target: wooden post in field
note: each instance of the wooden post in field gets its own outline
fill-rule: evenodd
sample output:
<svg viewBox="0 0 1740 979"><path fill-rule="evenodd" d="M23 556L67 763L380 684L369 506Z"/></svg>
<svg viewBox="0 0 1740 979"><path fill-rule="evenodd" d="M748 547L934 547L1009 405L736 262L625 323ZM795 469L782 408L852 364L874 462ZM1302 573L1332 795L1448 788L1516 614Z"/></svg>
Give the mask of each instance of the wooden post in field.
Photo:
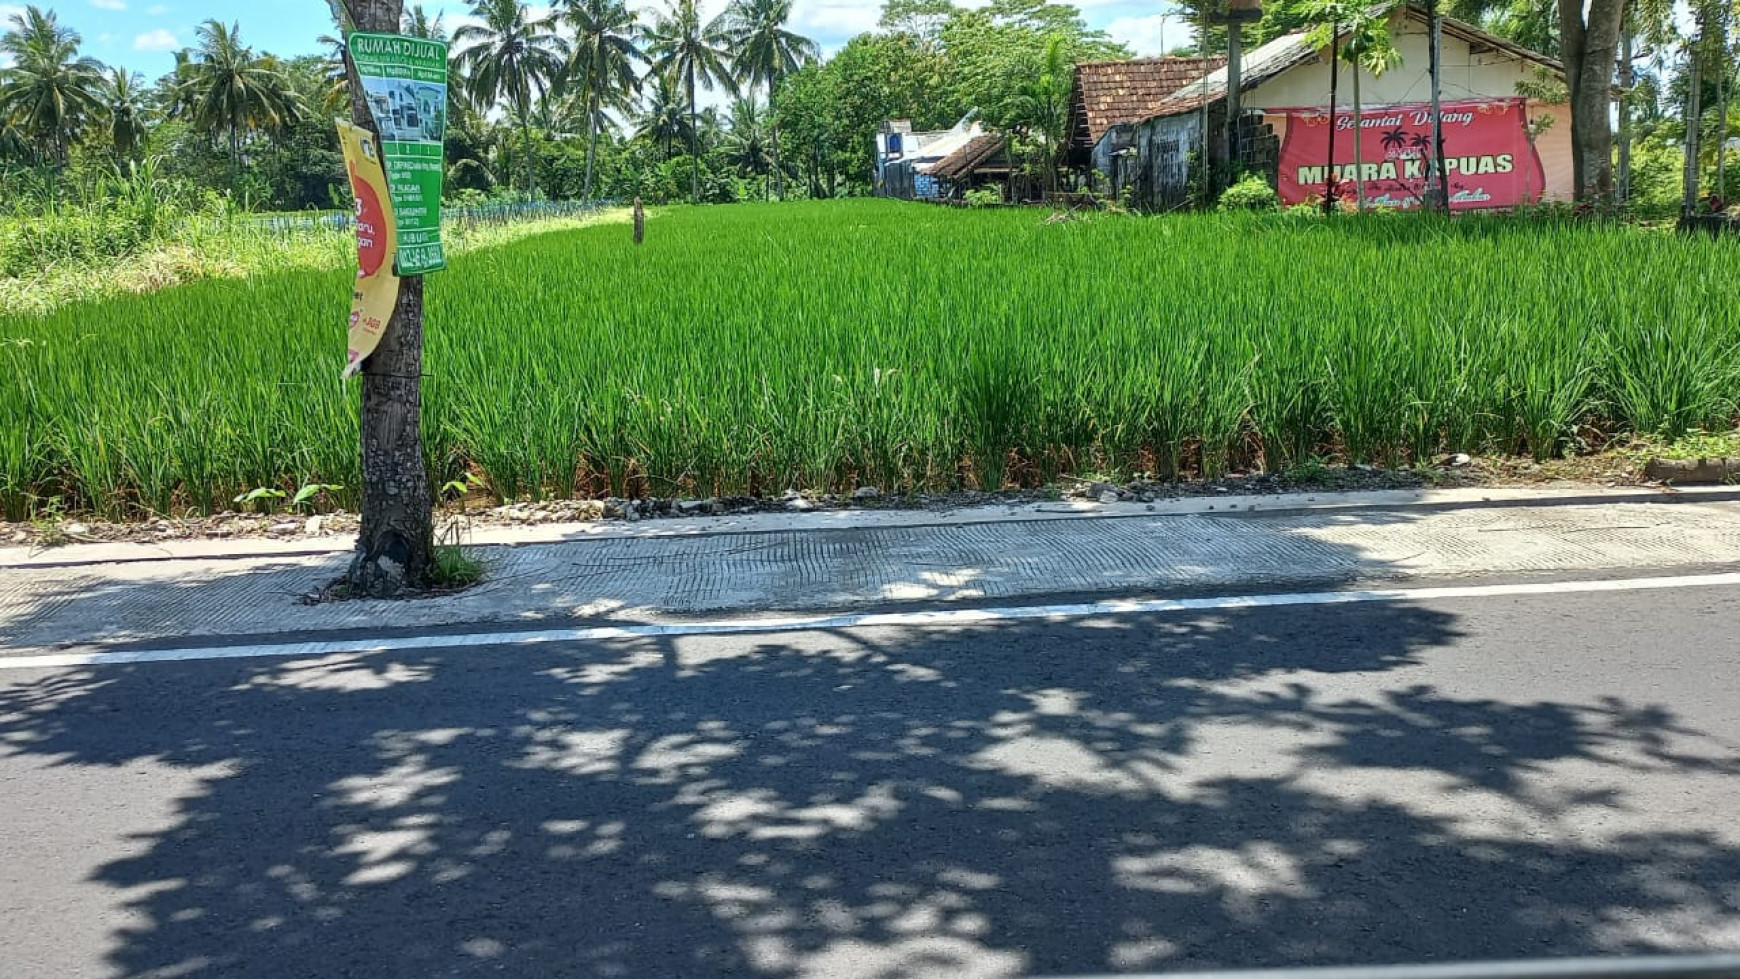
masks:
<svg viewBox="0 0 1740 979"><path fill-rule="evenodd" d="M645 213L641 198L637 196L633 203L633 238L635 245L643 244L645 233Z"/></svg>
<svg viewBox="0 0 1740 979"><path fill-rule="evenodd" d="M422 451L420 424L424 313L422 276L403 277L399 299L378 347L362 368L361 433L362 493L361 531L346 581L353 596L390 597L428 586L433 565L433 522L431 485ZM345 30L399 33L403 0L331 0L330 7L343 18ZM378 134L357 73L346 55L352 122Z"/></svg>

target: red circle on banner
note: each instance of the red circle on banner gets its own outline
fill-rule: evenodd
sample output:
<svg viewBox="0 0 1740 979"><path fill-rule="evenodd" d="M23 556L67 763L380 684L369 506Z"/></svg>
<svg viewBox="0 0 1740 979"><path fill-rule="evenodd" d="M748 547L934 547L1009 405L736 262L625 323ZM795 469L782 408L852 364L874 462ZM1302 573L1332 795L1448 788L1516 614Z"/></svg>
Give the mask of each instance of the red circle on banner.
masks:
<svg viewBox="0 0 1740 979"><path fill-rule="evenodd" d="M351 177L356 206L359 269L362 277L374 276L387 261L387 244L385 236L385 215L382 203L374 187L358 176L352 166Z"/></svg>

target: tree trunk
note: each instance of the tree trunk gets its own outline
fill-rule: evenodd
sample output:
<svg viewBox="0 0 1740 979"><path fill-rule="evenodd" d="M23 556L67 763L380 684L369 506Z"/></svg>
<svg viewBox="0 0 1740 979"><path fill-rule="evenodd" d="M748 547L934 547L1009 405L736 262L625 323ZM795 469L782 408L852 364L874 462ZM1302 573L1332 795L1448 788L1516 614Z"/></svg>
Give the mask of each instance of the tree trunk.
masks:
<svg viewBox="0 0 1740 979"><path fill-rule="evenodd" d="M692 164L692 204L699 204L699 170L698 143L698 110L696 96L695 69L692 62L686 75L686 93L688 101L690 125L689 146Z"/></svg>
<svg viewBox="0 0 1740 979"><path fill-rule="evenodd" d="M1700 16L1697 36L1689 47L1689 84L1685 111L1686 129L1684 146L1685 158L1683 185L1682 216L1690 217L1697 213L1700 193L1700 170L1701 104L1703 41L1706 26Z"/></svg>
<svg viewBox="0 0 1740 979"><path fill-rule="evenodd" d="M589 141L583 195L583 199L591 201L593 193L596 156L599 138L598 112L596 91L588 99L588 135Z"/></svg>
<svg viewBox="0 0 1740 979"><path fill-rule="evenodd" d="M771 143L776 194L778 200L785 201L785 194L784 177L780 146L778 119L774 118L771 128Z"/></svg>
<svg viewBox="0 0 1740 979"><path fill-rule="evenodd" d="M536 155L532 148L531 129L529 116L530 108L530 101L529 96L523 104L521 114L521 124L522 140L526 157L528 183L527 187L528 199L536 198L536 177L535 173Z"/></svg>
<svg viewBox="0 0 1740 979"><path fill-rule="evenodd" d="M361 530L346 580L352 595L382 598L427 587L433 566L432 494L422 449L420 426L423 331L423 283L421 277L403 278L398 304L375 352L363 365L361 411L362 501ZM397 31L403 0L346 0L346 6L356 30ZM347 59L353 122L378 134L354 70Z"/></svg>
<svg viewBox="0 0 1740 979"><path fill-rule="evenodd" d="M1591 204L1610 200L1613 192L1611 93L1626 0L1588 0L1586 20L1583 4L1559 2L1561 59L1565 66L1571 113L1570 127L1573 150L1573 180L1575 199L1580 203Z"/></svg>
<svg viewBox="0 0 1740 979"><path fill-rule="evenodd" d="M1634 36L1629 27L1623 32L1621 51L1618 63L1619 83L1618 136L1618 168L1616 188L1616 201L1621 205L1629 205L1631 194L1631 154L1632 146L1631 99L1634 82Z"/></svg>
<svg viewBox="0 0 1740 979"><path fill-rule="evenodd" d="M1335 173L1335 150L1338 119L1338 85L1340 65L1340 27L1339 22L1332 24L1330 97L1329 106L1328 158L1326 164L1324 203L1325 215L1334 214L1338 204L1340 182Z"/></svg>
<svg viewBox="0 0 1740 979"><path fill-rule="evenodd" d="M1729 129L1728 120L1730 106L1731 40L1731 13L1725 9L1722 15L1723 26L1721 37L1724 46L1723 55L1719 62L1720 72L1717 83L1718 109L1718 125L1714 135L1716 142L1716 165L1714 194L1722 199L1724 204L1729 203L1726 182L1726 160Z"/></svg>
<svg viewBox="0 0 1740 979"><path fill-rule="evenodd" d="M1362 135L1362 111L1360 81L1361 66L1356 58L1352 65L1353 137L1356 198L1358 208L1363 212L1366 204L1363 170Z"/></svg>
<svg viewBox="0 0 1740 979"><path fill-rule="evenodd" d="M1446 215L1450 214L1450 197L1447 173L1441 103L1442 21L1438 0L1431 0L1429 8L1430 32L1430 95L1432 119L1431 128L1431 149L1433 178L1429 190L1429 205Z"/></svg>

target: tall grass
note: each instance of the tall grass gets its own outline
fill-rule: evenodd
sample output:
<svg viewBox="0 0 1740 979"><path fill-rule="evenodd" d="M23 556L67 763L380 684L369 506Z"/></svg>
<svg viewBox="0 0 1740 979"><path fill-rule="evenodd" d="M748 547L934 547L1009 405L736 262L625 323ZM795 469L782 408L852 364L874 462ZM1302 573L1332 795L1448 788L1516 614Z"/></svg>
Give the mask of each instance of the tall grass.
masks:
<svg viewBox="0 0 1740 979"><path fill-rule="evenodd" d="M1351 461L1407 462L1454 450L1557 455L1585 440L1631 431L1671 434L1732 421L1740 376L1740 244L1607 227L1413 216L1327 222L1281 216L1211 215L1048 224L1032 211L961 212L873 201L675 211L655 222L640 249L621 226L591 227L470 252L428 283L427 455L444 479L469 468L502 495L737 493L877 484L890 489L1033 484L1061 473L1104 470L1208 473L1337 454ZM320 482L357 486L356 389L337 382L351 273L342 267L200 283L0 322L0 507L16 518L48 499L116 513L217 507L246 488Z"/></svg>

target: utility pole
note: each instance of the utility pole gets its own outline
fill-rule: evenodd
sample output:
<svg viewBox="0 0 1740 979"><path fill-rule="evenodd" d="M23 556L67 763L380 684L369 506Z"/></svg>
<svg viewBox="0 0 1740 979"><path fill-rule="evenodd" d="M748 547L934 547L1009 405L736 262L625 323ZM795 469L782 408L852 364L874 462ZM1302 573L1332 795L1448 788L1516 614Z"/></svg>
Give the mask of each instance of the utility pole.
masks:
<svg viewBox="0 0 1740 979"><path fill-rule="evenodd" d="M1200 124L1199 136L1201 172L1201 191L1204 199L1198 203L1205 205L1213 198L1213 169L1211 165L1209 102L1206 87L1206 66L1209 56L1209 46L1211 14L1209 2L1204 2L1200 8L1201 16L1200 30L1201 36L1198 53L1205 70L1199 98Z"/></svg>
<svg viewBox="0 0 1740 979"><path fill-rule="evenodd" d="M422 276L403 277L398 301L378 347L363 365L361 411L362 515L357 548L346 578L351 594L360 597L390 597L428 585L433 565L433 522L431 485L423 454L420 426L424 312ZM397 34L400 30L403 0L329 0L346 33L355 30ZM353 123L379 135L356 70L347 54L346 67Z"/></svg>
<svg viewBox="0 0 1740 979"><path fill-rule="evenodd" d="M1429 183L1429 205L1446 215L1450 214L1450 198L1447 174L1441 103L1442 23L1438 0L1428 0L1430 35L1430 88L1432 143L1431 179Z"/></svg>
<svg viewBox="0 0 1740 979"><path fill-rule="evenodd" d="M1229 187L1238 177L1241 163L1242 81L1242 29L1244 24L1258 21L1262 15L1261 0L1226 0L1225 21L1228 31L1228 59L1226 69L1226 183Z"/></svg>
<svg viewBox="0 0 1740 979"><path fill-rule="evenodd" d="M1225 132L1226 144L1226 163L1224 185L1229 187L1238 180L1240 163L1241 82L1242 32L1240 23L1235 20L1228 24L1228 60L1226 68L1227 83Z"/></svg>

